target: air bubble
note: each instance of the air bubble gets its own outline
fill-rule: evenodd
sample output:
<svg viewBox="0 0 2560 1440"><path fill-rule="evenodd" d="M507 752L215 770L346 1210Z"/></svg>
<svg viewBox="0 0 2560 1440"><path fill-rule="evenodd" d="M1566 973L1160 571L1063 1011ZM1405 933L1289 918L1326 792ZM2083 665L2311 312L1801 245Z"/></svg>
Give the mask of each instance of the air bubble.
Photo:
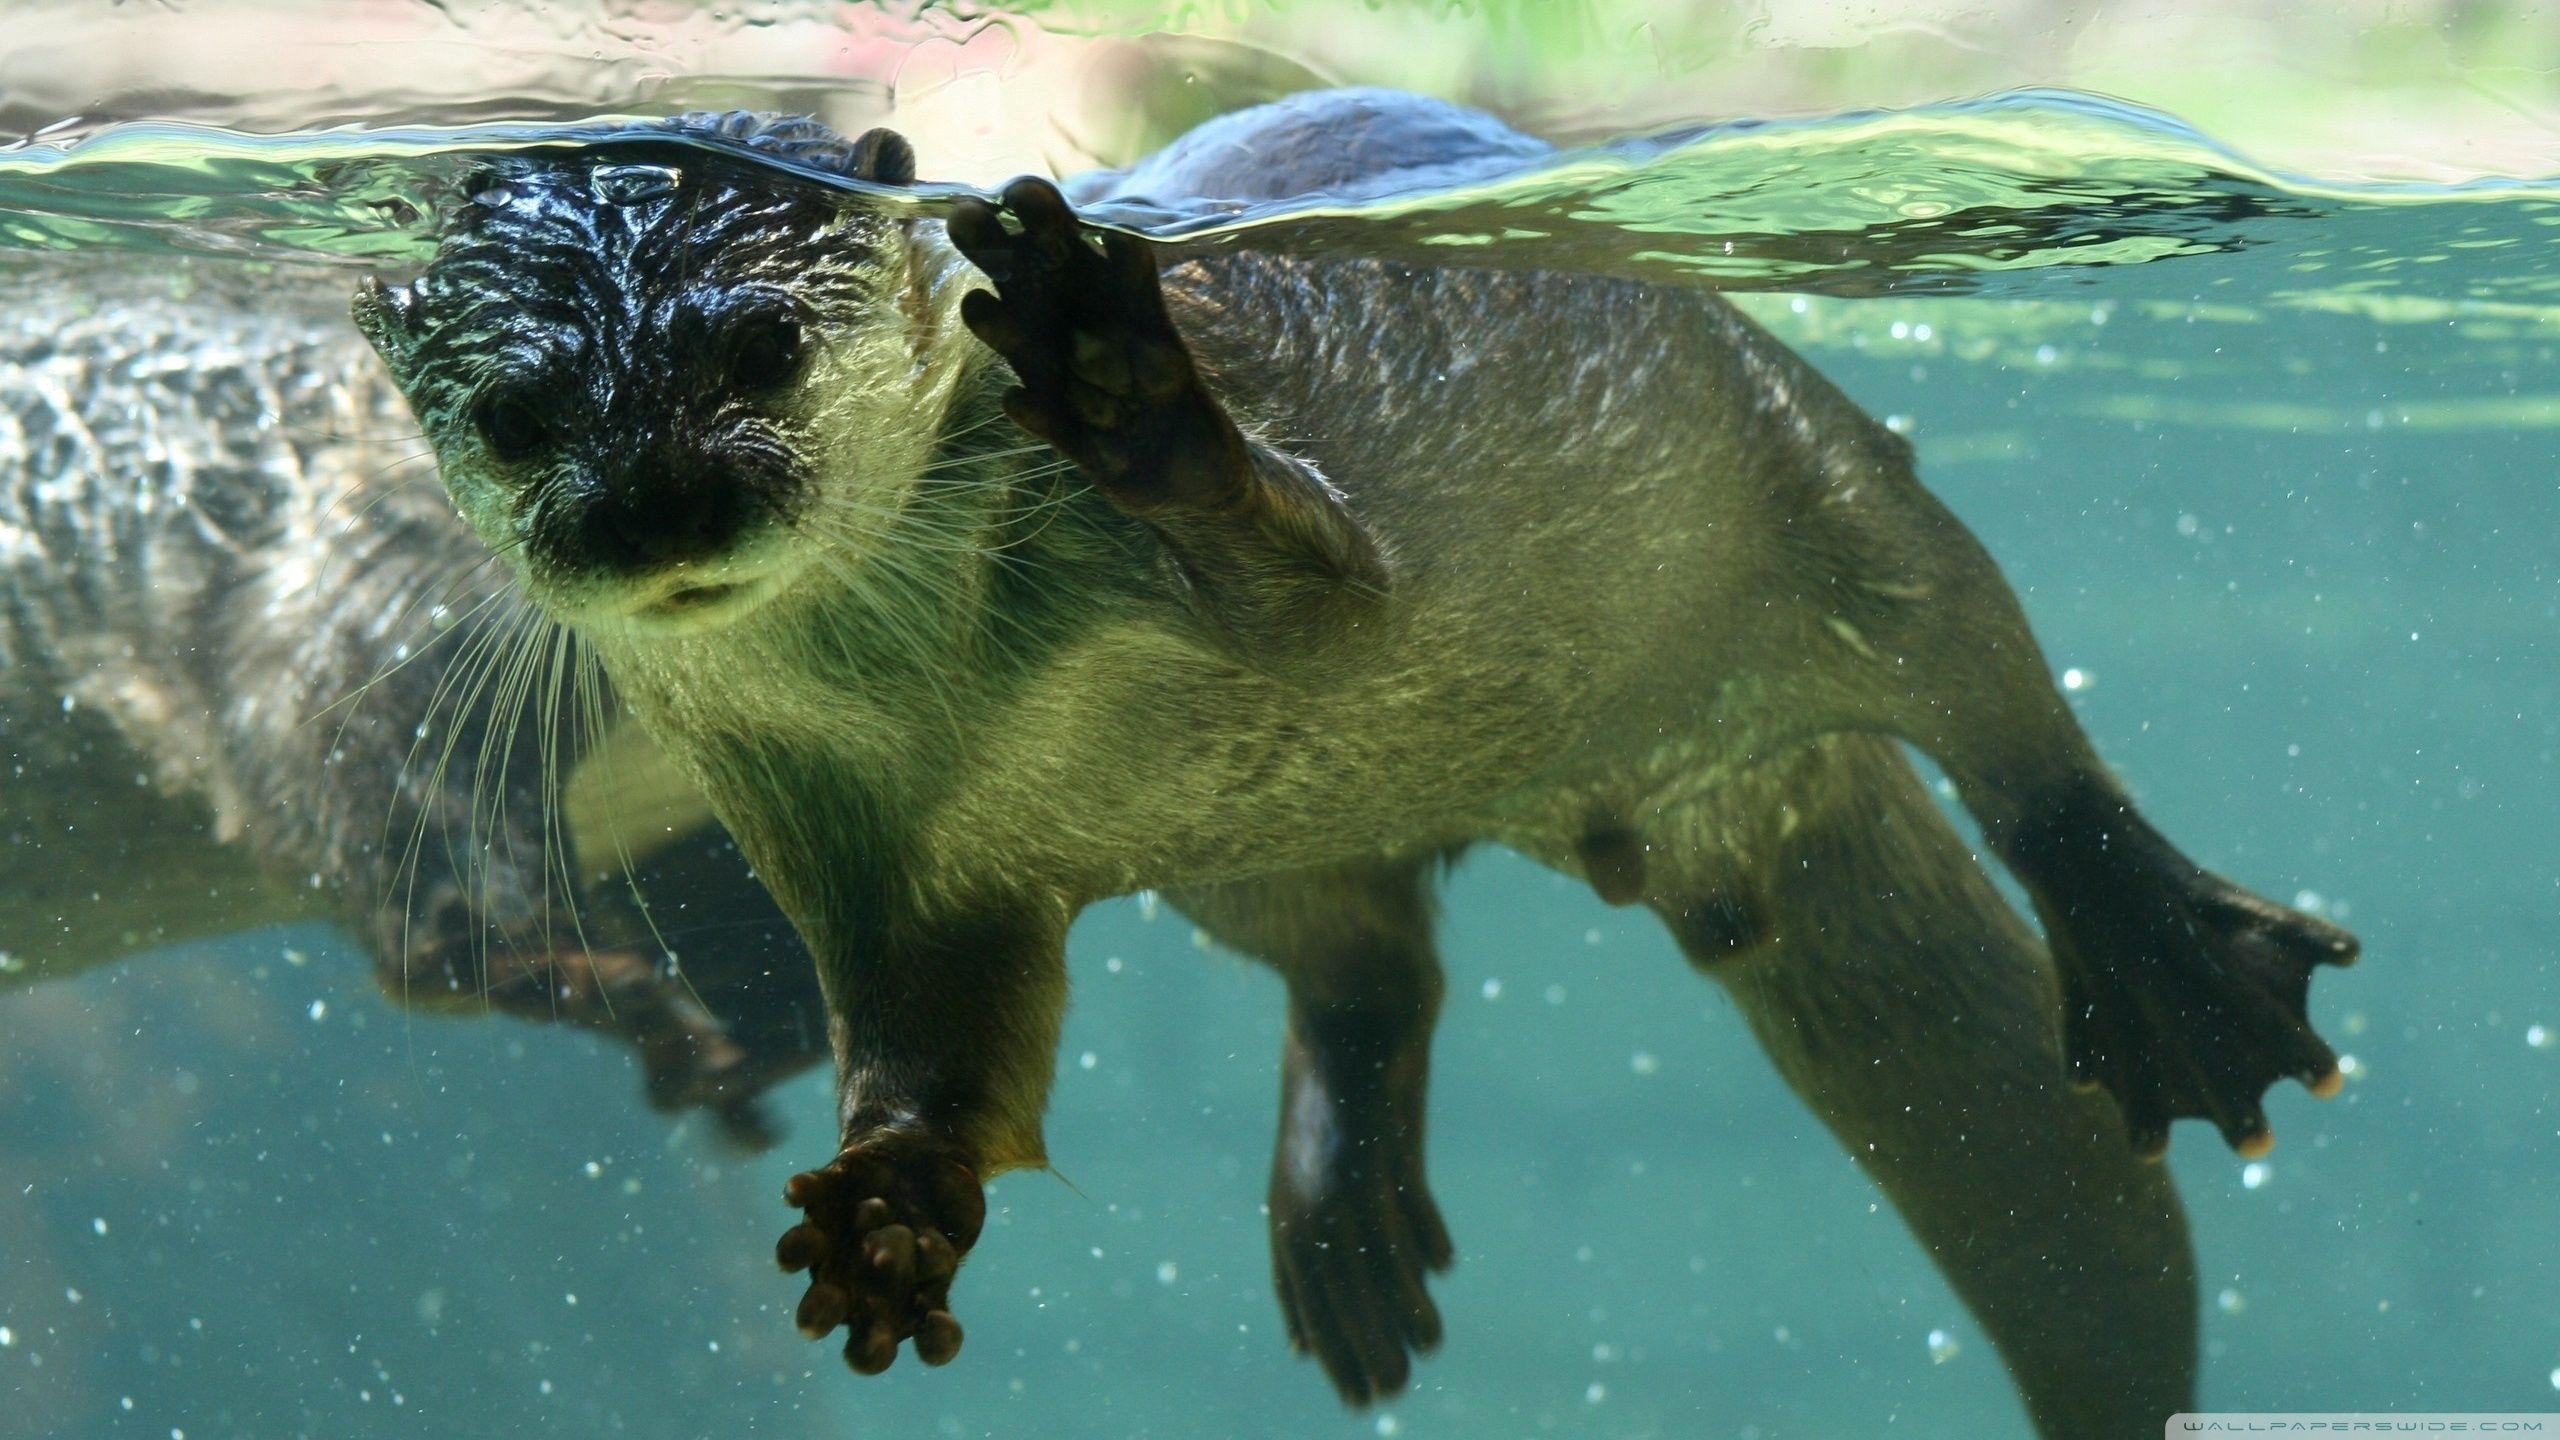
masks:
<svg viewBox="0 0 2560 1440"><path fill-rule="evenodd" d="M1933 1364L1944 1364L1962 1352L1960 1342L1949 1332L1943 1329L1932 1329L1926 1337L1927 1349Z"/></svg>

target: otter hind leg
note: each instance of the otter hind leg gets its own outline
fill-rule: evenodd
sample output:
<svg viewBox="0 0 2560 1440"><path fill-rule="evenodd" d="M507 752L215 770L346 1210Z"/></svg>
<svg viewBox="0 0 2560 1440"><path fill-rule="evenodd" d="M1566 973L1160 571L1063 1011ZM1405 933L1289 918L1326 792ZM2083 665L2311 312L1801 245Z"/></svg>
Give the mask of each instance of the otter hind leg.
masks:
<svg viewBox="0 0 2560 1440"><path fill-rule="evenodd" d="M2269 902L2193 864L2116 793L2092 786L2037 821L2018 823L2005 838L2004 852L2029 887L2060 967L2064 988L2066 1048L2075 1078L2119 1096L2137 1149L2155 1158L2166 1150L2172 1118L2194 1115L2209 1117L2232 1148L2247 1156L2263 1155L2273 1142L2259 1097L2276 1080L2295 1077L2324 1097L2335 1093L2340 1079L2336 1055L2306 1022L2308 990L2316 966L2352 962L2357 942L2344 930ZM2209 965L2160 963L2183 953L2202 952Z"/></svg>
<svg viewBox="0 0 2560 1440"><path fill-rule="evenodd" d="M2306 1015L2310 976L2317 965L2351 963L2357 945L2343 930L2269 902L2199 868L2147 822L2104 768L2056 687L2008 583L1980 544L1896 461L1861 474L1857 503L1814 506L1820 564L1851 556L1848 583L1809 588L1829 598L1827 613L1805 617L1801 649L1821 655L1836 728L1878 730L1908 739L1945 767L1991 845L2027 889L2044 924L2069 1008L2065 1040L2072 1074L2112 1092L2141 1150L2159 1155L2176 1118L2209 1118L2233 1147L2254 1155L2271 1143L2261 1096L2277 1080L2294 1077L2324 1096L2336 1091L2337 1063Z"/></svg>
<svg viewBox="0 0 2560 1440"><path fill-rule="evenodd" d="M1346 1403L1362 1406L1394 1395L1408 1383L1411 1355L1436 1348L1443 1330L1426 1278L1452 1264L1453 1246L1425 1179L1424 1136L1429 1044L1443 986L1431 935L1429 860L1348 865L1185 891L1171 898L1215 940L1272 966L1288 982L1289 1011L1283 1051L1280 1129L1268 1191L1275 1287L1293 1349L1315 1355Z"/></svg>
<svg viewBox="0 0 2560 1440"><path fill-rule="evenodd" d="M2165 1169L2139 1160L2105 1099L2062 1084L2055 981L2031 934L1992 887L1895 746L1879 739L1843 736L1810 747L1772 772L1788 818L1749 841L1747 867L1674 814L1647 825L1647 904L1666 920L1692 962L1723 985L1786 1080L1879 1186L2001 1352L2040 1433L2055 1440L2126 1440L2149 1435L2190 1401L2196 1360L2195 1280L2183 1215Z"/></svg>

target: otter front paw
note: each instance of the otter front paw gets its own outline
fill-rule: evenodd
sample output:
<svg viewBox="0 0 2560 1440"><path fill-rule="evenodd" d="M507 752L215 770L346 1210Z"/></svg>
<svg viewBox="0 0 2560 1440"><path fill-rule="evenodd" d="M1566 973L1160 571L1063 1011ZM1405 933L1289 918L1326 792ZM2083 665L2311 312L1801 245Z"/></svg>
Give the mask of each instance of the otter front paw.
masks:
<svg viewBox="0 0 2560 1440"><path fill-rule="evenodd" d="M1361 1407L1389 1397L1406 1387L1412 1354L1432 1351L1442 1340L1442 1322L1425 1283L1427 1273L1448 1270L1454 1254L1445 1225L1423 1180L1418 1154L1408 1163L1339 1167L1319 1180L1275 1172L1269 1198L1275 1286L1292 1349L1315 1355L1346 1403Z"/></svg>
<svg viewBox="0 0 2560 1440"><path fill-rule="evenodd" d="M947 226L953 242L998 288L965 296L961 316L973 333L1008 362L1020 382L1002 402L1013 421L1066 454L1113 504L1141 516L1176 507L1221 505L1235 502L1250 485L1251 460L1240 430L1206 389L1164 306L1154 247L1144 239L1114 232L1089 241L1060 191L1047 181L1025 176L1006 187L1002 203L1022 224L1019 234L1007 231L994 208L973 199L958 203Z"/></svg>
<svg viewBox="0 0 2560 1440"><path fill-rule="evenodd" d="M2173 1119L2210 1118L2233 1149L2254 1157L2273 1144L2260 1100L2270 1084L2292 1076L2325 1097L2340 1083L2336 1056L2307 1021L2308 988L2315 966L2350 964L2358 943L2343 929L2272 903L2196 866L2120 798L2093 792L2044 824L2020 829L2010 848L2045 926L2064 990L2066 1049L2075 1079L2108 1089L2124 1112L2132 1144L2146 1156L2164 1153Z"/></svg>
<svg viewBox="0 0 2560 1440"><path fill-rule="evenodd" d="M948 1363L962 1346L962 1329L948 1307L949 1288L959 1263L983 1230L986 1201L977 1175L953 1146L917 1136L892 1135L849 1147L826 1167L794 1176L785 1187L786 1202L807 1212L805 1220L781 1237L776 1257L786 1271L809 1271L812 1277L797 1310L797 1325L811 1339L823 1338L841 1324L848 1328L846 1363L859 1374L878 1374L893 1364L900 1341L913 1338L918 1358L930 1366Z"/></svg>

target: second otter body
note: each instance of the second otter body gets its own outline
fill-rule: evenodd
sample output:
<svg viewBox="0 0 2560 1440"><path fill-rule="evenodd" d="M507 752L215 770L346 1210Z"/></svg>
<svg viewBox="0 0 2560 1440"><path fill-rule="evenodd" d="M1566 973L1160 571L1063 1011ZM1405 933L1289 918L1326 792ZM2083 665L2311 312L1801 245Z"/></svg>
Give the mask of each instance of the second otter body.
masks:
<svg viewBox="0 0 2560 1440"><path fill-rule="evenodd" d="M1714 296L1589 277L1228 253L1164 262L1125 235L1088 240L1055 189L1027 181L943 227L740 176L663 140L654 151L507 163L476 181L427 274L357 305L427 428L459 507L543 604L594 642L624 696L697 777L818 958L838 1055L844 1153L794 1183L784 1262L815 1272L800 1319L871 1371L911 1337L929 1362L958 1348L947 1286L982 1222L981 1177L1046 1158L1039 1127L1065 995L1064 934L1082 905L1147 885L1290 980L1281 1141L1270 1184L1276 1273L1291 1334L1355 1401L1393 1392L1441 1328L1423 1281L1451 1252L1422 1176L1423 1089L1439 980L1427 896L1434 863L1476 841L1504 842L1664 918L1692 960L1728 982L1784 1068L1894 1196L2006 1350L2048 1434L2144 1434L2185 1396L2193 1342L2189 1272L2173 1199L2135 1160L2187 1113L2262 1145L2259 1091L2281 1075L2329 1084L2335 1063L2301 1018L2311 965L2352 955L2347 937L2199 871L2136 815L2073 723L1996 568L1913 476L1907 446ZM1356 92L1290 101L1212 125L1126 179L1243 201L1535 149L1535 142L1435 102ZM1940 761L2046 918L2062 990L1918 785L1895 738ZM901 141L723 120L703 133L895 186L913 178ZM2131 1131L2063 1087L2065 1055L2118 1097ZM2084 1336L2090 1293L2109 1309L2103 1342Z"/></svg>

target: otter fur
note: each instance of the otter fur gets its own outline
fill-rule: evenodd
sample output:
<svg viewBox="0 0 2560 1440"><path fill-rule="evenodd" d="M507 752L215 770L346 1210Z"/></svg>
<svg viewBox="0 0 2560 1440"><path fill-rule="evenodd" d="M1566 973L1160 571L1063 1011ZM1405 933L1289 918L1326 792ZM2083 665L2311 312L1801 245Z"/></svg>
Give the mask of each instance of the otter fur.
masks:
<svg viewBox="0 0 2560 1440"><path fill-rule="evenodd" d="M2203 1116L2244 1151L2268 1143L2260 1092L2285 1076L2328 1088L2337 1067L2303 1015L2312 967L2353 957L2351 938L2202 871L2141 817L2077 728L1994 562L1916 479L1909 447L1712 293L1607 278L1222 249L1183 253L1084 227L1056 186L1027 179L935 218L876 197L915 178L903 141L735 116L668 121L578 154L506 156L469 182L421 276L361 293L354 311L421 419L457 508L539 605L591 643L627 703L701 786L816 957L837 1061L840 1153L791 1182L784 1265L812 1272L797 1318L864 1372L958 1351L949 1286L983 1225L985 1178L1047 1160L1041 1124L1067 992L1065 934L1084 905L1147 886L1288 981L1279 1141L1267 1195L1287 1333L1354 1403L1395 1393L1443 1329L1426 1280L1453 1252L1424 1176L1424 1083L1441 978L1431 939L1431 876L1471 844L1502 843L1659 916L1697 967L1725 983L1790 1081L1878 1179L2001 1346L2046 1435L2147 1435L2191 1393L2193 1280L2177 1205L2152 1157L2179 1116ZM1221 120L1080 197L1236 204L1516 161L1544 147L1472 111L1369 90L1299 97ZM1940 764L2044 922L2039 948L1922 790L1903 743ZM851 193L740 160L740 149L864 182Z"/></svg>

